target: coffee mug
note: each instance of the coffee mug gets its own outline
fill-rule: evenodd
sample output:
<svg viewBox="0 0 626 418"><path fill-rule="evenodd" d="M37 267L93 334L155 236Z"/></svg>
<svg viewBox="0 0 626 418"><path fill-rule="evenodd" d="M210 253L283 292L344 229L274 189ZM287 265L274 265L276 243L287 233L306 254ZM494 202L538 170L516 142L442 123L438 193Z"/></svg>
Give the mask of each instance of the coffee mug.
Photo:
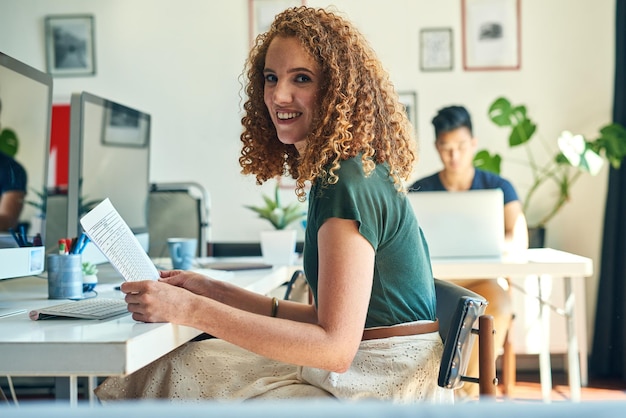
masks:
<svg viewBox="0 0 626 418"><path fill-rule="evenodd" d="M168 238L168 244L169 252L173 269L187 270L191 268L196 256L197 240L193 238Z"/></svg>
<svg viewBox="0 0 626 418"><path fill-rule="evenodd" d="M66 255L56 254L50 254L47 258L48 296L49 299L79 299L83 298L83 285L82 258L80 254L70 254Z"/></svg>

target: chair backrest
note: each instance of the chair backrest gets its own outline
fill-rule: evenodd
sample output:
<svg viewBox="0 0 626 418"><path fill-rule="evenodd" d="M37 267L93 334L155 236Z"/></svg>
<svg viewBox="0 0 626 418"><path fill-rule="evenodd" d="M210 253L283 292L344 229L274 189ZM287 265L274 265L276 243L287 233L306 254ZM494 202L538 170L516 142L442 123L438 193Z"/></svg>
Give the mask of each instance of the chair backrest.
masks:
<svg viewBox="0 0 626 418"><path fill-rule="evenodd" d="M467 367L475 337L472 330L476 321L484 312L488 302L481 296L469 290L451 282L435 279L435 285L437 300L437 307L436 311L440 326L440 334L444 342L444 347L438 380L438 385L444 388L455 389L463 386L463 380Z"/></svg>
<svg viewBox="0 0 626 418"><path fill-rule="evenodd" d="M207 243L208 229L209 195L201 185L191 182L181 183L151 183L148 208L149 212L148 222L150 239L149 252L150 257L164 257L168 256L167 239L172 237L191 238L198 238L197 256L205 257L207 253Z"/></svg>

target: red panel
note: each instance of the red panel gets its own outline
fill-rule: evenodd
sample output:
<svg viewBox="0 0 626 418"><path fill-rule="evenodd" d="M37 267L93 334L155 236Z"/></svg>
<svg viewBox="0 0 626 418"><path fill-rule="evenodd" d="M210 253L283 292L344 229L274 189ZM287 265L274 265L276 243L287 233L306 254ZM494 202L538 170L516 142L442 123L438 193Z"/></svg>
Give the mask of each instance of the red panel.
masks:
<svg viewBox="0 0 626 418"><path fill-rule="evenodd" d="M69 141L70 123L70 104L60 104L52 106L51 135L51 144L50 148L51 154L56 149L56 182L55 186L67 186L68 180Z"/></svg>

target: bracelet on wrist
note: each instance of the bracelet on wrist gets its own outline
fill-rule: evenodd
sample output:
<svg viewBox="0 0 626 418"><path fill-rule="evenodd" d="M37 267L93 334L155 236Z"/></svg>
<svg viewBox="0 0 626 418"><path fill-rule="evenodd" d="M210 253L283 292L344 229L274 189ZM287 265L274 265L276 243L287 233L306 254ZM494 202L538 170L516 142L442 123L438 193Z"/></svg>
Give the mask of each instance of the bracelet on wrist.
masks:
<svg viewBox="0 0 626 418"><path fill-rule="evenodd" d="M272 317L276 317L277 315L279 303L278 299L275 297L273 297L271 303L272 301L271 315Z"/></svg>

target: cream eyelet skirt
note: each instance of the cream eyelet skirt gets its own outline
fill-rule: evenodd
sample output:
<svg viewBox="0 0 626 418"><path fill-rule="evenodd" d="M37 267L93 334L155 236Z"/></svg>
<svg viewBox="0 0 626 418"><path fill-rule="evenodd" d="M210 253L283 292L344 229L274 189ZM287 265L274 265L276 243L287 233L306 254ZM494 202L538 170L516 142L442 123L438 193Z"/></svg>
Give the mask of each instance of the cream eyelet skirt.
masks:
<svg viewBox="0 0 626 418"><path fill-rule="evenodd" d="M211 400L220 401L240 401L262 399L332 398L342 400L362 400L369 399L386 400L398 403L427 402L438 403L453 403L453 391L438 387L437 380L443 346L439 333L434 333L363 341L349 370L344 373L338 373L307 367L295 366L266 358L219 339L212 339L188 343L130 375L121 377L110 377L94 390L101 402L134 399L167 399L187 402Z"/></svg>

